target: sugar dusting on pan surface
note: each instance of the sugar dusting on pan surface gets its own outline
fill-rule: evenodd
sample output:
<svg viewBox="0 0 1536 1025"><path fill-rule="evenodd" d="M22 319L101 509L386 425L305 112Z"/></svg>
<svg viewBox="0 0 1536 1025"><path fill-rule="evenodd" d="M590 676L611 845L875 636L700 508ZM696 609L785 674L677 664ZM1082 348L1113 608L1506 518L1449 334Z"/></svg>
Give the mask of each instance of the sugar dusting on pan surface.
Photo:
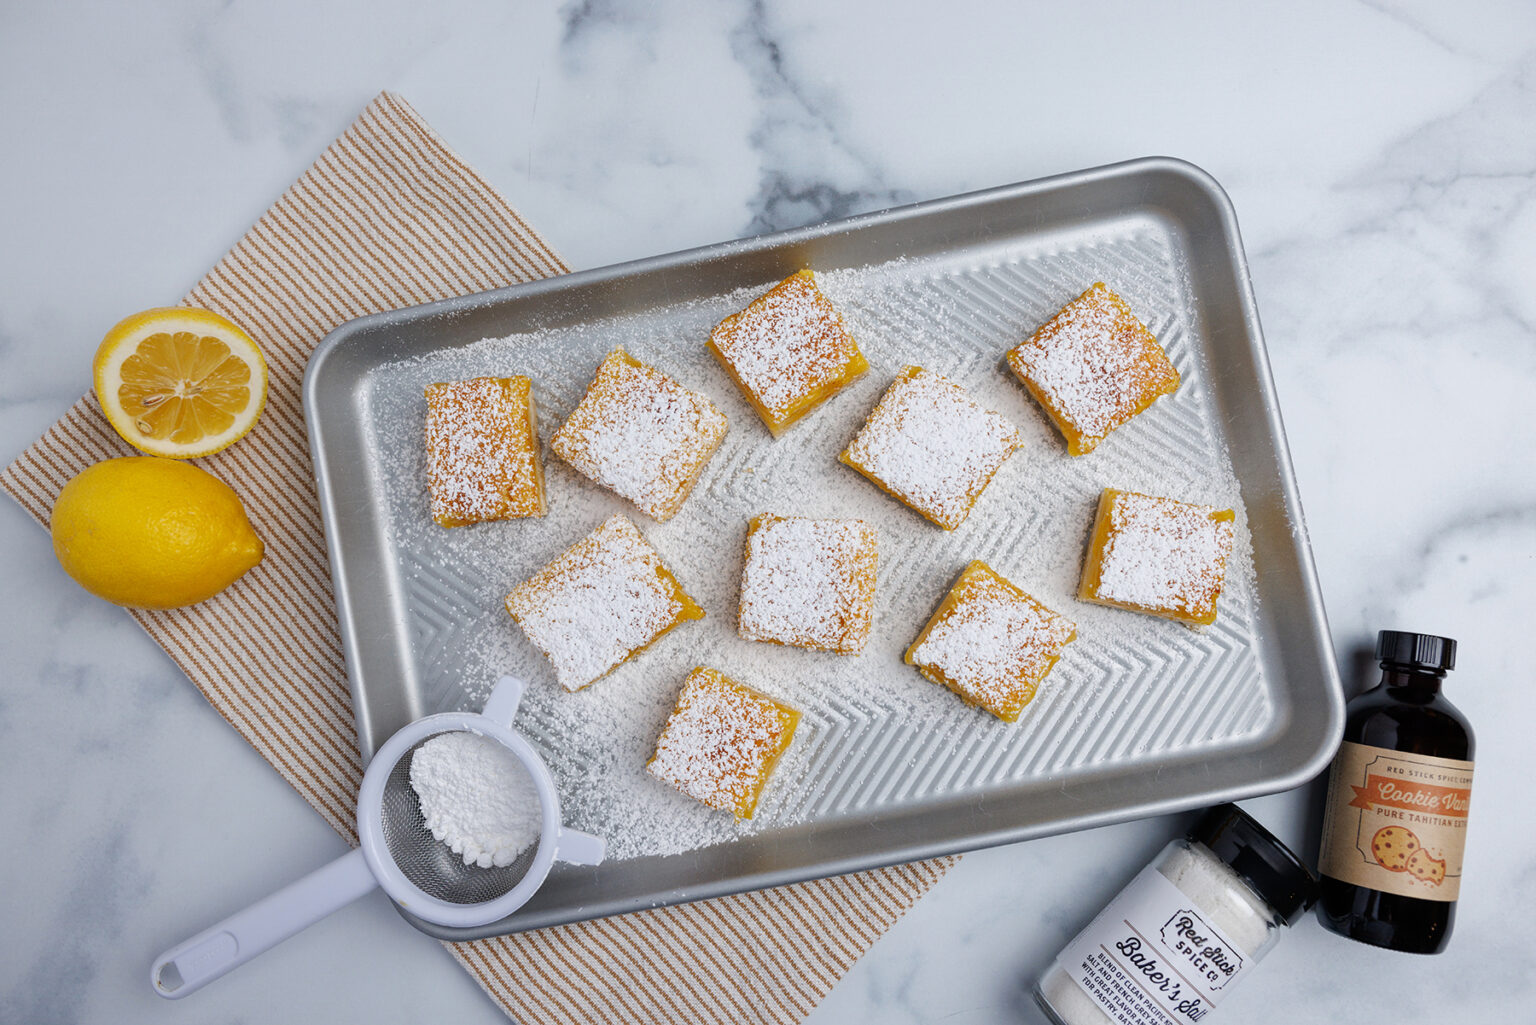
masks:
<svg viewBox="0 0 1536 1025"><path fill-rule="evenodd" d="M372 445L367 454L411 632L411 654L425 710L478 709L497 677L510 672L530 683L516 724L550 762L568 825L605 836L613 860L683 852L768 830L1060 778L1088 767L1146 762L1174 753L1229 743L1269 727L1276 709L1253 644L1256 614L1250 541L1236 477L1218 431L1189 290L1165 243L1153 235L1106 239L1074 249L953 270L905 260L816 276L872 366L864 376L775 441L703 344L716 322L744 307L774 281L703 300L506 337L381 365L370 376L363 403ZM443 529L430 520L422 443L424 384L487 375L532 377L545 444L578 403L598 363L616 345L713 400L732 428L679 513L663 524L633 512L633 520L708 616L680 627L591 687L570 694L502 607L506 593L628 503L588 481L545 450L549 513L543 518ZM1005 367L1003 355L1094 280L1108 280L1162 341L1184 378L1183 386L1082 458L1068 457L1063 440ZM910 363L940 373L1017 427L1023 440L957 531L931 525L836 459L900 369ZM747 521L758 513L864 520L879 534L879 584L870 639L862 655L844 656L743 640L737 635L737 604ZM1218 623L1199 632L1169 621L1075 601L1078 576L1099 493L1108 486L1239 510ZM977 557L1078 625L1078 635L1016 724L1001 723L903 665L902 655L963 567ZM683 796L643 769L684 679L705 664L804 713L751 821L740 823Z"/></svg>

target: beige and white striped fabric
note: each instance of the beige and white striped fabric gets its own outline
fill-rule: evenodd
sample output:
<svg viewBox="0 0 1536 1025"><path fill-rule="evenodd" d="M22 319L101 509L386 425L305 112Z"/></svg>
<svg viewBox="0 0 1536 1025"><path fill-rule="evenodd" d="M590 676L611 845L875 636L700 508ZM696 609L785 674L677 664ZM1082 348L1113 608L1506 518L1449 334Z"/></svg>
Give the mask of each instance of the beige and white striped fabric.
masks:
<svg viewBox="0 0 1536 1025"><path fill-rule="evenodd" d="M477 173L454 154L401 98L382 93L183 300L220 313L245 326L262 344L270 366L269 403L252 435L202 464L237 489L267 547L266 559L226 593L186 610L129 612L225 717L342 835L354 840L355 797L362 772L300 399L302 375L311 350L331 328L362 315L564 273L562 260ZM796 1022L803 1018L880 935L938 880L954 859L936 860L490 940L447 945L488 993L514 1018L529 1025L588 1022ZM134 452L108 426L93 396L87 395L0 475L0 483L42 525L63 483L93 462Z"/></svg>

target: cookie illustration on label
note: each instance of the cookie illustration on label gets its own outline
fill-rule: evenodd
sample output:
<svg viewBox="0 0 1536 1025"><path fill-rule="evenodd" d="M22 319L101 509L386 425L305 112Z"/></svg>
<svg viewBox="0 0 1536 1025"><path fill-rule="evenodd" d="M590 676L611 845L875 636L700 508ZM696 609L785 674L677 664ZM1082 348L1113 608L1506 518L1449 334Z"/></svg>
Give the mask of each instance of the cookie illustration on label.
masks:
<svg viewBox="0 0 1536 1025"><path fill-rule="evenodd" d="M1427 884L1437 886L1443 882L1446 876L1446 864L1444 860L1432 857L1426 849L1419 847L1409 856L1405 865L1405 870L1416 879Z"/></svg>
<svg viewBox="0 0 1536 1025"><path fill-rule="evenodd" d="M1422 848L1416 835L1405 827L1397 826L1386 826L1377 831L1371 840L1371 849L1376 862L1390 871L1399 872L1407 870L1410 858ZM1443 862L1441 875L1443 879Z"/></svg>

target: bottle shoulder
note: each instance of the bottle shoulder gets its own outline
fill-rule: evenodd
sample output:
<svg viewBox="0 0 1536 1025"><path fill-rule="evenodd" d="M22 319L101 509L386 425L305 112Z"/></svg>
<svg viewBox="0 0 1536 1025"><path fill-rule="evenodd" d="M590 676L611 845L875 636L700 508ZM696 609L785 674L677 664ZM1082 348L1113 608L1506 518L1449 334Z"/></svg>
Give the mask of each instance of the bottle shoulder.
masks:
<svg viewBox="0 0 1536 1025"><path fill-rule="evenodd" d="M1347 708L1343 740L1387 749L1461 760L1471 760L1475 747L1474 735L1466 717L1441 695L1395 695L1392 688L1377 687L1351 700Z"/></svg>

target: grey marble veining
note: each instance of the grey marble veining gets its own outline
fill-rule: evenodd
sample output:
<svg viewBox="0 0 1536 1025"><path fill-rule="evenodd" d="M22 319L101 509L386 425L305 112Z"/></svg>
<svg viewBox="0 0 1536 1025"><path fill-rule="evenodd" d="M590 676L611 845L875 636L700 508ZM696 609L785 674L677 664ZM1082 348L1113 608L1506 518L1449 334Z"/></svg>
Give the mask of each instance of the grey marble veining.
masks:
<svg viewBox="0 0 1536 1025"><path fill-rule="evenodd" d="M1536 905L1536 828L1522 786L1536 695L1522 641L1536 608L1536 152L1536 7L1523 0L1451 4L1430 0L1272 5L1061 5L773 2L529 5L376 3L215 5L169 0L148 5L12 6L0 20L0 458L11 459L89 386L89 360L103 332L124 313L177 299L380 88L397 88L579 268L1151 153L1181 155L1214 173L1236 202L1341 666L1357 686L1357 650L1385 625L1450 633L1464 646L1447 690L1478 727L1480 765L1457 934L1446 954L1429 961L1338 941L1305 919L1212 1021L1333 1023L1391 1003L1423 1021L1528 1020L1536 924L1508 910ZM342 851L342 844L121 613L85 595L59 572L43 535L11 503L0 503L5 682L0 684L1 836L0 1021L500 1021L501 1015L436 943L404 926L381 896L369 897L188 1000L170 1005L149 993L148 962L160 949ZM1186 819L1178 816L970 854L833 991L812 1022L1031 1022L1028 984L1054 953ZM1317 787L1248 803L1280 835L1305 848L1316 842Z"/></svg>

